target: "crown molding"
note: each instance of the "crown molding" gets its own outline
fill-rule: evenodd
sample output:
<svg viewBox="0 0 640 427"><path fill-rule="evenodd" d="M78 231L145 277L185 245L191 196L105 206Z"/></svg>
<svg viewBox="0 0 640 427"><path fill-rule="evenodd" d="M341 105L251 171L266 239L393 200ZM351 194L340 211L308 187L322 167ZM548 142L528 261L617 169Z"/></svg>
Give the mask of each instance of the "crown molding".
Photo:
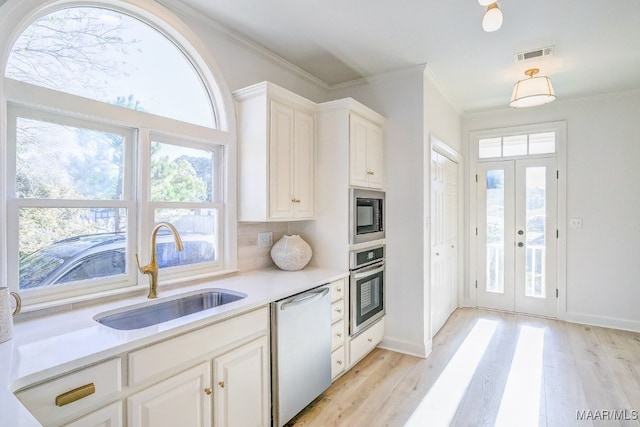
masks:
<svg viewBox="0 0 640 427"><path fill-rule="evenodd" d="M290 62L256 42L214 19L196 10L180 1L172 0L155 0L169 9L182 14L196 21L217 32L228 40L261 56L270 62L283 68L295 74L322 89L327 91L332 88L329 84Z"/></svg>

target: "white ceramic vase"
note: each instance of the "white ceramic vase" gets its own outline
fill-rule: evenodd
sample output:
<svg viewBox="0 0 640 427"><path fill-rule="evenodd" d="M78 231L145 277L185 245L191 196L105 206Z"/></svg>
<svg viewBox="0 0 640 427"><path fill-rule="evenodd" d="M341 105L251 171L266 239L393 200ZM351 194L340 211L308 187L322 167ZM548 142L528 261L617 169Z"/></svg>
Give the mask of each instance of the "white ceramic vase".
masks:
<svg viewBox="0 0 640 427"><path fill-rule="evenodd" d="M0 287L0 342L7 341L13 337L13 318L19 313L21 306L21 300L17 293L10 291L8 287ZM15 298L16 305L15 309L11 309L11 297Z"/></svg>
<svg viewBox="0 0 640 427"><path fill-rule="evenodd" d="M274 262L280 269L288 271L296 271L305 267L311 259L312 254L312 250L308 243L302 239L299 235L285 235L277 242L273 246L271 250L271 257Z"/></svg>

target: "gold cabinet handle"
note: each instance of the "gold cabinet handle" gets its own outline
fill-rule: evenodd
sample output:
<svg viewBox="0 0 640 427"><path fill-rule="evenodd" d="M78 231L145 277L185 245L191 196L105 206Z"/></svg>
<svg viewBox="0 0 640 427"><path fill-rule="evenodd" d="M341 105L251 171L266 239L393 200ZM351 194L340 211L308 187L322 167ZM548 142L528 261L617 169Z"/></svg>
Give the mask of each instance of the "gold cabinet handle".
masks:
<svg viewBox="0 0 640 427"><path fill-rule="evenodd" d="M338 338L341 338L342 337L342 333L338 333L336 334Z"/></svg>
<svg viewBox="0 0 640 427"><path fill-rule="evenodd" d="M337 360L336 362L338 365L342 365L343 362L341 360Z"/></svg>
<svg viewBox="0 0 640 427"><path fill-rule="evenodd" d="M301 200L300 199L292 198L291 201L293 203L301 203Z"/></svg>
<svg viewBox="0 0 640 427"><path fill-rule="evenodd" d="M343 310L339 308L337 309L336 310L337 313L342 313Z"/></svg>
<svg viewBox="0 0 640 427"><path fill-rule="evenodd" d="M339 287L335 290L337 290L337 292L342 292L342 288Z"/></svg>
<svg viewBox="0 0 640 427"><path fill-rule="evenodd" d="M212 390L211 388L205 388L204 391L206 395L211 395L213 391Z"/></svg>
<svg viewBox="0 0 640 427"><path fill-rule="evenodd" d="M372 342L373 341L372 338L368 338L368 342Z"/></svg>
<svg viewBox="0 0 640 427"><path fill-rule="evenodd" d="M372 171L367 171L367 174L370 175L374 175L374 172Z"/></svg>
<svg viewBox="0 0 640 427"><path fill-rule="evenodd" d="M223 388L225 387L225 383L224 381L220 381L219 384L220 387Z"/></svg>
<svg viewBox="0 0 640 427"><path fill-rule="evenodd" d="M74 402L90 395L94 394L96 390L94 383L90 383L56 396L55 401L56 406L61 407Z"/></svg>

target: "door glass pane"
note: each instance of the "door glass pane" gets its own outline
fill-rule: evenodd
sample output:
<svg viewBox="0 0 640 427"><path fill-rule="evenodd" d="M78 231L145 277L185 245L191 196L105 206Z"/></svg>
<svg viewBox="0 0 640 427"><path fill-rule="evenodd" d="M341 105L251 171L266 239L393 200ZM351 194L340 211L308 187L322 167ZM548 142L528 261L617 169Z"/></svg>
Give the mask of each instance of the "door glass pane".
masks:
<svg viewBox="0 0 640 427"><path fill-rule="evenodd" d="M536 297L545 298L545 247L546 217L546 167L530 167L526 169L526 258L525 295L531 297Z"/></svg>
<svg viewBox="0 0 640 427"><path fill-rule="evenodd" d="M486 291L491 292L504 293L504 249L505 239L504 170L488 170L486 177L486 199L487 203L486 214L487 221L486 240L486 251L487 255L486 264L487 275L486 280Z"/></svg>
<svg viewBox="0 0 640 427"><path fill-rule="evenodd" d="M515 136L509 136L503 138L503 156L519 156L527 154L527 135L517 135Z"/></svg>
<svg viewBox="0 0 640 427"><path fill-rule="evenodd" d="M479 158L483 158L502 157L501 137L496 138L490 138L480 139L478 142Z"/></svg>
<svg viewBox="0 0 640 427"><path fill-rule="evenodd" d="M544 132L546 133L529 134L529 154L540 154L555 153L556 149L555 144L555 132Z"/></svg>

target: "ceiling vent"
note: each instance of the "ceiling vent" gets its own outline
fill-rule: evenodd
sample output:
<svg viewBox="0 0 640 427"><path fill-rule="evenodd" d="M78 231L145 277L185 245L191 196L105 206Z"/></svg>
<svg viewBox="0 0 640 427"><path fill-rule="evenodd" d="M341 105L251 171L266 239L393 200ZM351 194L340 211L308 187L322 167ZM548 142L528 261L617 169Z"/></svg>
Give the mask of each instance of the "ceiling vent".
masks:
<svg viewBox="0 0 640 427"><path fill-rule="evenodd" d="M517 53L514 56L515 62L518 63L530 59L542 57L552 55L554 50L554 46L549 46L551 47L547 47L534 50L525 52Z"/></svg>

